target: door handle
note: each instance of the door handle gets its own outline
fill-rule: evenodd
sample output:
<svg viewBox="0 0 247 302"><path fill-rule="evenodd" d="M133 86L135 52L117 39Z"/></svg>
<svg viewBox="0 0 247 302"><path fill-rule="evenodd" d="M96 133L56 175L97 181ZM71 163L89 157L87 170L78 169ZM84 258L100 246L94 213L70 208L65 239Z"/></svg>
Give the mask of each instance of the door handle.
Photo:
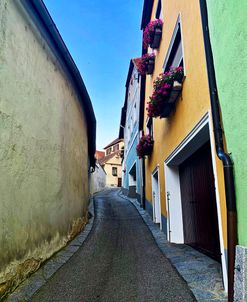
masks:
<svg viewBox="0 0 247 302"><path fill-rule="evenodd" d="M191 201L189 201L189 203L194 204L198 203L197 202L193 200Z"/></svg>

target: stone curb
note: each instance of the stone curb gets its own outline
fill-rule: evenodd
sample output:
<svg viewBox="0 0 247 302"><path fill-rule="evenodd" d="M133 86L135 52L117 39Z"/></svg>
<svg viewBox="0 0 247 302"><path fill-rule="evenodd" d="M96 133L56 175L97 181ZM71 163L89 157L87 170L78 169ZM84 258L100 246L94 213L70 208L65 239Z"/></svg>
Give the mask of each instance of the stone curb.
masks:
<svg viewBox="0 0 247 302"><path fill-rule="evenodd" d="M7 297L6 302L19 302L30 301L31 297L56 273L75 253L82 245L84 243L92 229L94 221L95 214L94 209L94 200L91 196L89 205L88 210L92 215L88 223L80 234L75 237L68 245L54 255L41 266L38 271L33 274L27 279L11 294Z"/></svg>
<svg viewBox="0 0 247 302"><path fill-rule="evenodd" d="M180 276L185 280L198 302L227 302L227 296L222 286L222 280L216 277L219 275L218 268L219 265L215 263L215 261L187 246L174 244L167 242L166 236L152 220L150 216L140 205L136 199L127 197L120 190L118 195L132 203L139 213L152 234L158 246L161 251L175 268Z"/></svg>

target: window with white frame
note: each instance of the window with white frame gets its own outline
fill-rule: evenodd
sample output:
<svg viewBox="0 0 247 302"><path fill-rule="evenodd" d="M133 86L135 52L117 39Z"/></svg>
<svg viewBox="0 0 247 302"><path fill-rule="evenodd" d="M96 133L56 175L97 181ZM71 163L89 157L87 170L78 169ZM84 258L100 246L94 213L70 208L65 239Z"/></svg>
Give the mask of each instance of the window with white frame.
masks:
<svg viewBox="0 0 247 302"><path fill-rule="evenodd" d="M184 68L184 62L183 45L182 41L181 22L180 17L179 15L173 34L169 47L165 60L165 61L163 66L164 72L168 71L171 66L174 67L183 66Z"/></svg>
<svg viewBox="0 0 247 302"><path fill-rule="evenodd" d="M130 118L130 137L131 135L131 134L133 130L133 115L132 117L133 111Z"/></svg>
<svg viewBox="0 0 247 302"><path fill-rule="evenodd" d="M157 6L156 9L155 18L158 19L163 19L162 14L162 0L158 0Z"/></svg>
<svg viewBox="0 0 247 302"><path fill-rule="evenodd" d="M112 167L112 174L113 176L117 176L117 167Z"/></svg>
<svg viewBox="0 0 247 302"><path fill-rule="evenodd" d="M153 139L153 119L149 117L147 120L146 126L146 130L147 134L151 136Z"/></svg>
<svg viewBox="0 0 247 302"><path fill-rule="evenodd" d="M127 141L129 145L130 137L130 125L128 125L127 132Z"/></svg>
<svg viewBox="0 0 247 302"><path fill-rule="evenodd" d="M133 111L134 109L134 125L136 123L137 119L137 108L136 103L135 101L134 107Z"/></svg>

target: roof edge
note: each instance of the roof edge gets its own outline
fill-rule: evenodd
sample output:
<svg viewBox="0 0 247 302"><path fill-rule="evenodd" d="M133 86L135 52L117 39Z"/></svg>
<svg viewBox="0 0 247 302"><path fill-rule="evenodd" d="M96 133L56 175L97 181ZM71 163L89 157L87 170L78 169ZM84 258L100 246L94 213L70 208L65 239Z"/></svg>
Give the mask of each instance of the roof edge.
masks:
<svg viewBox="0 0 247 302"><path fill-rule="evenodd" d="M149 22L151 18L152 10L154 2L154 0L144 0L142 16L141 25L141 30L143 30Z"/></svg>
<svg viewBox="0 0 247 302"><path fill-rule="evenodd" d="M119 138L117 138L114 140L102 149L104 149L104 150L118 143L123 141L123 139Z"/></svg>

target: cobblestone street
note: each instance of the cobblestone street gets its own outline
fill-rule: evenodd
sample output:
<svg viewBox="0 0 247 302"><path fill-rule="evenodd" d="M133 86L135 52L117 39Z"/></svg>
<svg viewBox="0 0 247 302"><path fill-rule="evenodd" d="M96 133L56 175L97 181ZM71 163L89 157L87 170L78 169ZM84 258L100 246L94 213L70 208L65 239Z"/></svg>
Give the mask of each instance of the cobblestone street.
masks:
<svg viewBox="0 0 247 302"><path fill-rule="evenodd" d="M96 195L95 200L95 207L96 215L92 231L83 245L65 265L61 267L58 271L36 294L31 301L33 302L42 301L62 302L83 301L112 301L177 301L195 301L193 295L186 284L162 253L156 244L148 228L133 205L129 202L118 196L118 190L108 190Z"/></svg>

